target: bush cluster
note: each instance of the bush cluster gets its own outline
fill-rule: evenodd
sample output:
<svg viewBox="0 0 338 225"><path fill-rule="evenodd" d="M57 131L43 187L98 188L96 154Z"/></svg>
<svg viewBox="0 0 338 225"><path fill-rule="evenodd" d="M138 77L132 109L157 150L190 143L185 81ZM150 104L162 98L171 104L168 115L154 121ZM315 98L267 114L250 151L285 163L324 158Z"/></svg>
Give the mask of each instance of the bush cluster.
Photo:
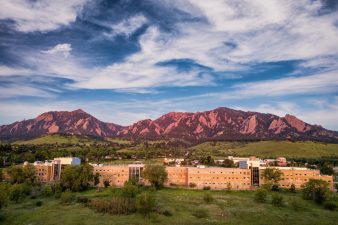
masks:
<svg viewBox="0 0 338 225"><path fill-rule="evenodd" d="M204 202L209 204L210 203L214 201L214 199L212 195L210 194L212 193L205 193L203 197Z"/></svg>
<svg viewBox="0 0 338 225"><path fill-rule="evenodd" d="M200 208L196 210L191 214L197 218L205 218L209 216L209 215L206 209L204 209Z"/></svg>
<svg viewBox="0 0 338 225"><path fill-rule="evenodd" d="M267 196L267 190L263 188L259 188L259 190L258 188L255 194L255 201L262 203L266 202Z"/></svg>
<svg viewBox="0 0 338 225"><path fill-rule="evenodd" d="M280 207L284 205L284 200L283 196L279 194L276 194L272 196L272 200L271 203L275 206Z"/></svg>
<svg viewBox="0 0 338 225"><path fill-rule="evenodd" d="M107 213L114 215L120 215L124 214L124 215L132 213L136 211L136 207L135 200L131 198L121 197L114 197L110 199L95 199L91 200L88 204L88 206L96 211L96 212Z"/></svg>

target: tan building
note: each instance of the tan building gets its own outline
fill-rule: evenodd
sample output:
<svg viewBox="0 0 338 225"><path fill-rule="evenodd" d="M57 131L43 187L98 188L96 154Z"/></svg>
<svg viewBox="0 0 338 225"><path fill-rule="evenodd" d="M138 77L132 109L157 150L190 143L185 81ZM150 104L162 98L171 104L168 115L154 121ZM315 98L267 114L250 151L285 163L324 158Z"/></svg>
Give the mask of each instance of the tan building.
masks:
<svg viewBox="0 0 338 225"><path fill-rule="evenodd" d="M75 157L64 157L62 158L56 158L53 160L43 162L41 161L37 161L32 164L35 168L35 174L37 178L40 182L50 182L58 180L60 180L61 174L65 166L70 165L80 165L81 161L79 158ZM24 165L25 166L29 164L28 162L25 162Z"/></svg>
<svg viewBox="0 0 338 225"><path fill-rule="evenodd" d="M263 172L267 167L262 167L259 158L251 157L246 160L239 161L239 168L207 167L203 166L193 167L165 167L168 174L168 179L164 185L167 186L194 187L192 188L202 189L206 187L217 190L224 190L230 188L233 190L249 190L264 184L264 180L262 176ZM147 184L147 180L142 180L141 174L145 164L138 162L132 164L118 165L112 165L92 164L94 174L98 173L100 176L100 181L99 186L104 186L105 181L109 182L110 186L122 187L129 179L134 179L138 182ZM328 182L331 190L333 190L333 176L328 176L320 175L319 170L311 170L306 168L290 167L274 167L281 170L283 174L282 179L279 183L281 188L290 188L293 183L298 190L310 179L320 179ZM34 163L36 175L41 182L51 182L60 179L63 170L66 165L80 165L80 159L76 158L57 158L51 161L39 162Z"/></svg>
<svg viewBox="0 0 338 225"><path fill-rule="evenodd" d="M333 176L331 176L321 175L319 170L311 170L306 168L292 167L273 167L279 169L282 173L282 179L279 183L280 187L283 188L290 188L293 183L297 189L301 189L303 185L309 181L311 179L318 179L327 181L329 184L330 190L333 190ZM262 176L263 172L265 168L260 168L260 183L262 184L264 183L264 179Z"/></svg>
<svg viewBox="0 0 338 225"><path fill-rule="evenodd" d="M209 187L216 190L223 190L229 187L233 190L247 190L251 189L251 170L249 169L230 168L214 167L196 168L198 167L188 167L188 186L196 185L196 189L202 189L205 187Z"/></svg>
<svg viewBox="0 0 338 225"><path fill-rule="evenodd" d="M166 183L164 184L167 186L182 186L186 187L188 184L188 168L186 167L166 167L166 171L168 174L168 179Z"/></svg>
<svg viewBox="0 0 338 225"><path fill-rule="evenodd" d="M141 173L143 169L144 165L140 163L133 163L135 164L123 165L112 165L92 164L92 165L94 169L94 174L99 173L100 175L100 181L99 186L104 186L104 181L108 181L109 185L112 186L122 187L126 181L127 181L133 178L136 179L137 182L141 182Z"/></svg>

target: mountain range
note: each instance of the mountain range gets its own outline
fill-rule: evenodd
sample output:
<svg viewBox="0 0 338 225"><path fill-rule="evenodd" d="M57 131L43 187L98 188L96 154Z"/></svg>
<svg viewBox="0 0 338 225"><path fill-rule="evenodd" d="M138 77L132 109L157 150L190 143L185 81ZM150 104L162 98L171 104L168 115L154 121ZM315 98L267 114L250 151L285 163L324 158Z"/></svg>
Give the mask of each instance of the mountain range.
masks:
<svg viewBox="0 0 338 225"><path fill-rule="evenodd" d="M140 139L153 140L161 140L170 139L187 140L193 142L200 142L208 140L282 140L286 139L293 140L309 140L331 142L338 142L338 132L325 129L318 125L312 125L288 114L283 117L269 114L254 112L246 112L223 107L208 111L192 113L188 112L170 112L154 120L147 119L139 121L129 126L123 126L112 123L106 123L101 121L80 109L73 111L53 111L44 113L35 118L0 126L0 139L5 140L26 139L38 137L43 135L56 133L69 134L86 135L106 138L104 137L122 138L136 140Z"/></svg>

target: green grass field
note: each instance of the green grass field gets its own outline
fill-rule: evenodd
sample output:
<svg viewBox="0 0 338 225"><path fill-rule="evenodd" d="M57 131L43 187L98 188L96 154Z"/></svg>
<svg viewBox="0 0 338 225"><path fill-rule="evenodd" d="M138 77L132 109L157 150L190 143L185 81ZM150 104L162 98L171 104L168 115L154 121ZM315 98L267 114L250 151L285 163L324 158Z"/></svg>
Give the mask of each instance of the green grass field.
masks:
<svg viewBox="0 0 338 225"><path fill-rule="evenodd" d="M281 207L276 207L271 204L271 193L266 203L256 203L254 200L254 191L210 191L195 190L173 189L164 189L159 191L154 192L158 201L158 204L163 206L171 212L173 216L166 216L155 213L151 214L150 217L144 217L140 214L136 213L128 215L113 215L93 212L95 211L78 203L65 204L61 203L59 199L50 198L36 199L27 199L23 202L18 204L10 203L6 208L2 209L2 224L11 225L56 225L60 224L65 225L104 225L108 224L121 225L134 225L153 224L174 225L237 224L264 225L279 224L283 225L287 224L312 225L333 225L337 224L338 218L338 211L328 211L310 201L301 200L299 193L295 194L289 193L283 193L285 201L285 206ZM91 198L110 198L113 194L108 188L100 192L92 190L76 194ZM209 191L214 199L211 203L205 203L203 196ZM207 216L203 218L198 218L193 214L200 209L205 211ZM293 201L297 201L301 207L296 210L289 205ZM43 206L37 207L35 203L40 199Z"/></svg>
<svg viewBox="0 0 338 225"><path fill-rule="evenodd" d="M317 142L305 141L301 142L281 141L262 141L258 142L206 142L202 144L195 146L191 148L196 155L213 155L218 156L229 155L248 156L252 155L262 157L279 157L277 156L294 157L314 158L323 157L338 157L338 144L330 144Z"/></svg>
<svg viewBox="0 0 338 225"><path fill-rule="evenodd" d="M22 144L29 145L34 145L53 144L77 144L86 145L95 144L93 143L101 144L106 143L105 141L88 137L75 135L64 135L54 134L52 135L48 135L33 139L29 140L24 140L13 142L14 145L18 145Z"/></svg>

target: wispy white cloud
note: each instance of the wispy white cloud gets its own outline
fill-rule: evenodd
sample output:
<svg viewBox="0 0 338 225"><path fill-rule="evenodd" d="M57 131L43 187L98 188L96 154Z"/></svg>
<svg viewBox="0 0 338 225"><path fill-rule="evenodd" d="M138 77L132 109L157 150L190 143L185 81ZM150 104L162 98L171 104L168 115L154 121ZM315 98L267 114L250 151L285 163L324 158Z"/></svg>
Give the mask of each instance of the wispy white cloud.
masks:
<svg viewBox="0 0 338 225"><path fill-rule="evenodd" d="M44 32L54 30L62 26L67 25L76 20L77 15L82 9L87 0L56 0L58 1L48 0L35 1L25 0L12 0L8 1L2 1L0 9L0 19L5 19L14 21L14 26L16 30L23 32L30 32L39 31Z"/></svg>
<svg viewBox="0 0 338 225"><path fill-rule="evenodd" d="M33 65L37 68L37 73L68 78L74 81L68 88L103 89L108 89L136 91L155 88L162 86L196 86L215 85L214 78L215 74L231 73L235 71L240 74L250 70L252 65L263 62L294 60L304 60L303 66L307 63L322 65L326 63L322 59L328 56L338 56L338 29L335 23L338 18L337 14L318 15L318 11L322 5L319 1L302 0L298 1L282 1L273 0L268 2L259 0L255 1L231 1L215 0L211 1L170 1L170 7L174 6L196 17L205 18L206 22L202 20L188 23L183 21L176 24L176 33L171 33L160 29L151 23L139 40L140 51L130 55L123 61L103 67L90 68L76 56L71 55L72 46L66 43L60 44L38 53L34 53L29 57L25 57L28 64ZM111 26L113 34L130 35L148 21L141 13L118 23ZM211 69L213 73L201 68L195 68L189 71L178 71L173 67L158 66L162 62L167 62L176 59L189 59L193 62ZM307 78L307 80L318 81L321 89L328 83L328 90L332 90L332 83L320 79L335 81L334 74ZM296 87L300 82L292 84L293 92L302 91L302 87ZM252 86L250 90L239 86L243 93L254 91ZM284 90L275 90L271 95ZM257 88L264 84L254 84Z"/></svg>
<svg viewBox="0 0 338 225"><path fill-rule="evenodd" d="M50 49L43 51L42 52L49 55L51 54L55 55L53 54L60 54L64 57L67 58L70 54L70 53L72 50L72 48L70 44L68 43L64 43L62 44L58 44Z"/></svg>
<svg viewBox="0 0 338 225"><path fill-rule="evenodd" d="M309 76L295 77L291 77L272 80L267 80L255 82L248 82L240 84L234 85L234 89L233 93L235 98L253 98L259 96L281 96L299 94L310 94L327 93L336 92L338 87L338 72L327 72L325 73L321 73Z"/></svg>
<svg viewBox="0 0 338 225"><path fill-rule="evenodd" d="M17 84L9 84L11 85L1 86L0 87L0 99L5 99L22 96L27 96L45 98L50 98L55 96L51 90L46 90L36 87L28 86L24 86L24 84L19 85Z"/></svg>
<svg viewBox="0 0 338 225"><path fill-rule="evenodd" d="M141 14L125 19L120 22L110 26L112 30L110 33L104 33L105 35L109 37L113 37L117 35L124 35L128 37L131 35L147 23L147 20L145 16Z"/></svg>

